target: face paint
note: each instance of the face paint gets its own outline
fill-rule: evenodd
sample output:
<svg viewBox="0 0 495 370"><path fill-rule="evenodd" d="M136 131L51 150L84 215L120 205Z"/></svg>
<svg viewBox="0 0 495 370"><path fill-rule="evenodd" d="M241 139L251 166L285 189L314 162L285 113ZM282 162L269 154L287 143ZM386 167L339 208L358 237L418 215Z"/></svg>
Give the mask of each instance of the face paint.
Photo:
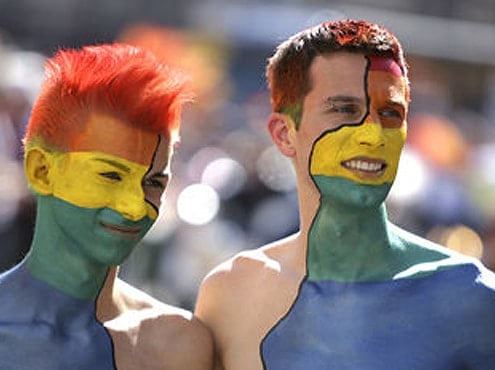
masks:
<svg viewBox="0 0 495 370"><path fill-rule="evenodd" d="M146 215L156 220L161 203L161 197L168 183L170 153L169 142L165 136L153 133L122 121L114 117L103 114L92 114L89 119L82 134L73 141L71 148L71 152L82 153L74 155L69 154L69 158L75 159L72 164L68 163L60 174L61 182L70 182L71 176L64 171L70 170L73 175L78 173L76 168L71 168L73 164L82 172L86 166L95 166L98 161L100 167L89 174L88 183L84 184L80 181L70 186L83 188L96 185L103 186L104 184L93 182L94 171L103 174L99 177L106 177L106 187L102 188L97 200L86 191L68 188L69 192L62 198L74 204L86 207L94 208L95 204L104 205L120 213L131 220L136 220ZM108 156L108 160L97 160L88 153L99 155L103 158Z"/></svg>
<svg viewBox="0 0 495 370"><path fill-rule="evenodd" d="M56 155L54 166L52 167L53 195L54 196L74 205L84 208L110 208L131 221L137 221L146 216L152 219L156 219L157 215L156 205L151 204L145 200L143 185L146 180L145 175L149 172L147 167L118 157L98 152L70 152Z"/></svg>
<svg viewBox="0 0 495 370"><path fill-rule="evenodd" d="M169 146L168 141L165 137L160 136L159 141L151 161L151 164L147 172L143 181L143 188L146 200L154 209L157 214L162 203L162 197L170 179L170 174L169 159L172 154Z"/></svg>
<svg viewBox="0 0 495 370"><path fill-rule="evenodd" d="M110 208L85 208L77 206L56 197L42 197L41 200L44 204L40 217L53 221L45 225L44 232L49 235L57 235L62 234L66 241L65 245L76 255L82 255L87 259L106 266L113 266L122 263L129 255L138 242L142 239L153 224L154 220L146 216L137 221L131 221Z"/></svg>
<svg viewBox="0 0 495 370"><path fill-rule="evenodd" d="M64 153L46 153L51 193L40 198L40 212L45 213L40 219L47 220L43 227L43 243L62 244L80 251L93 259L109 265L117 264L127 257L131 250L142 238L157 218L162 196L168 181L169 145L165 137L139 129L116 119L103 115L93 115L88 122L85 132L72 143L72 151Z"/></svg>
<svg viewBox="0 0 495 370"><path fill-rule="evenodd" d="M397 129L383 129L380 125L372 123L367 123L357 126L345 126L338 130L324 134L314 145L310 170L312 175L321 175L341 177L365 184L376 185L393 182L397 171L400 155L406 137L405 128Z"/></svg>
<svg viewBox="0 0 495 370"><path fill-rule="evenodd" d="M366 106L360 106L359 99L351 106L356 118L355 121L348 120L333 124L333 128L323 133L315 142L311 156L310 165L310 173L314 176L322 175L327 176L342 177L362 184L377 185L392 183L396 174L401 151L406 139L406 132L405 115L407 105L405 91L406 82L400 75L400 68L392 60L375 57L369 60L365 72ZM352 116L349 112L341 118L348 118ZM349 102L345 107L349 109Z"/></svg>

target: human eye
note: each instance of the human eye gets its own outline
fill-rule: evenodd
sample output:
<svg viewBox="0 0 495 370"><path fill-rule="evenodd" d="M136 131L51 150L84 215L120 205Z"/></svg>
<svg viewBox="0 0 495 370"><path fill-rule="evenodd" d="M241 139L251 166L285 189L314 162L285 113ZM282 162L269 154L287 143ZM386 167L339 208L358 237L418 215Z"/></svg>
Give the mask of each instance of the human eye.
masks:
<svg viewBox="0 0 495 370"><path fill-rule="evenodd" d="M344 99L342 100L337 100L328 102L326 113L330 121L340 125L346 123L359 122L363 117L365 108L355 99Z"/></svg>
<svg viewBox="0 0 495 370"><path fill-rule="evenodd" d="M392 108L386 108L379 111L379 114L381 118L381 122L384 127L395 128L399 128L402 124L404 119L404 115L400 109Z"/></svg>
<svg viewBox="0 0 495 370"><path fill-rule="evenodd" d="M153 177L145 178L143 181L143 186L149 187L161 190L165 190L168 181L168 177L166 176L162 176L159 178Z"/></svg>
<svg viewBox="0 0 495 370"><path fill-rule="evenodd" d="M114 171L108 171L104 172L100 172L99 175L107 179L115 181L121 181L122 179L122 177L118 172Z"/></svg>
<svg viewBox="0 0 495 370"><path fill-rule="evenodd" d="M334 104L327 110L332 113L336 113L348 115L357 115L361 112L360 111L359 107L354 104Z"/></svg>
<svg viewBox="0 0 495 370"><path fill-rule="evenodd" d="M400 112L394 109L385 109L381 111L380 110L380 115L384 117L395 118L401 118L401 116Z"/></svg>

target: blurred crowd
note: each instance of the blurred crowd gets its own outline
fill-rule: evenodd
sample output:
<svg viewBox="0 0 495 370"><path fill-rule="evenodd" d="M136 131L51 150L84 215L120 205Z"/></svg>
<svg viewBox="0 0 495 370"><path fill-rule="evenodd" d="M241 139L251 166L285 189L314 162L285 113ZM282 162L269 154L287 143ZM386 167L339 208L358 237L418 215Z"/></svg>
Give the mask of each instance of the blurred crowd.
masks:
<svg viewBox="0 0 495 370"><path fill-rule="evenodd" d="M212 267L239 251L252 248L294 232L298 227L295 181L290 162L279 154L272 145L265 128L270 109L263 73L265 59L271 54L271 50L258 50L263 57L254 65L249 65L249 57L222 40L208 38L203 34L142 24L125 28L117 39L149 48L167 63L189 71L197 99L184 112L181 139L172 163L173 175L159 220L122 268L121 276L168 303L192 309L200 281ZM482 94L483 100L476 108L452 98L454 93L441 77L442 63L410 56L412 92L408 142L401 160L398 176L387 203L390 218L401 227L480 259L495 271L495 73ZM13 265L28 252L34 221L34 200L25 183L22 168L22 134L42 76L44 56L33 52L20 50L13 45L1 45L0 50L0 162L0 271Z"/></svg>

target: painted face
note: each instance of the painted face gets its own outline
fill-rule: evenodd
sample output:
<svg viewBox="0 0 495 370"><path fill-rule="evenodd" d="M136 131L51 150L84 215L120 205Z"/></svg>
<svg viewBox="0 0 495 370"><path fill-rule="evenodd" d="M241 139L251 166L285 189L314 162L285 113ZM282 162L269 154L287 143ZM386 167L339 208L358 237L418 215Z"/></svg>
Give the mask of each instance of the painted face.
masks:
<svg viewBox="0 0 495 370"><path fill-rule="evenodd" d="M360 54L346 53L338 53L316 57L311 67L312 88L305 98L301 123L297 133L297 144L301 148L311 148L310 152L299 158L300 164L308 163L311 177L325 176L345 179L361 185L376 185L391 184L395 177L401 152L406 136L406 124L405 119L408 105L406 94L406 82L396 64L382 58L367 58Z"/></svg>
<svg viewBox="0 0 495 370"><path fill-rule="evenodd" d="M53 185L53 210L56 224L65 235L72 240L79 250L83 250L86 254L105 264L118 264L126 258L132 249L150 228L157 217L162 195L168 182L168 163L169 152L167 140L163 137L131 126L117 119L104 115L94 114L90 119L84 133L73 142L71 152L54 154L50 174Z"/></svg>
<svg viewBox="0 0 495 370"><path fill-rule="evenodd" d="M323 109L327 109L328 127L315 142L310 162L310 174L317 175L343 177L362 184L379 185L393 182L396 174L401 151L406 137L406 127L405 118L407 106L405 91L405 82L396 63L380 58L367 59L360 55L352 55L344 54L342 59L350 59L353 61L347 67L354 76L348 76L349 82L361 87L362 92L356 91L332 94L326 94ZM332 60L324 60L315 67L331 68ZM326 83L321 79L315 79L315 89ZM333 68L332 74L339 75Z"/></svg>

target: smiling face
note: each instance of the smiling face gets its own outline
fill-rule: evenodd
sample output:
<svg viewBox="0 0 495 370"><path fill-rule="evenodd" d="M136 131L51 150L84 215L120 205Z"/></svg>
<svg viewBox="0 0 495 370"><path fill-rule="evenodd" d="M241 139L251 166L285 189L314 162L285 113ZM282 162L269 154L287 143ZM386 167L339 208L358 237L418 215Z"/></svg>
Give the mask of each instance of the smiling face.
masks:
<svg viewBox="0 0 495 370"><path fill-rule="evenodd" d="M395 177L401 152L406 136L406 124L405 119L408 105L405 79L401 76L399 67L390 60L376 57L368 58L360 54L340 52L316 57L310 69L312 87L303 102L303 113L299 129L293 133L296 140L298 154L296 160L301 168L308 165L311 177L329 177L349 180L360 185L378 185L391 184Z"/></svg>
<svg viewBox="0 0 495 370"><path fill-rule="evenodd" d="M158 215L162 196L168 181L169 145L165 137L137 128L107 115L93 114L90 118L82 135L73 141L70 152L53 154L50 161L50 211L54 219L53 228L58 228L78 251L103 264L112 265L121 263L128 255L149 229Z"/></svg>

